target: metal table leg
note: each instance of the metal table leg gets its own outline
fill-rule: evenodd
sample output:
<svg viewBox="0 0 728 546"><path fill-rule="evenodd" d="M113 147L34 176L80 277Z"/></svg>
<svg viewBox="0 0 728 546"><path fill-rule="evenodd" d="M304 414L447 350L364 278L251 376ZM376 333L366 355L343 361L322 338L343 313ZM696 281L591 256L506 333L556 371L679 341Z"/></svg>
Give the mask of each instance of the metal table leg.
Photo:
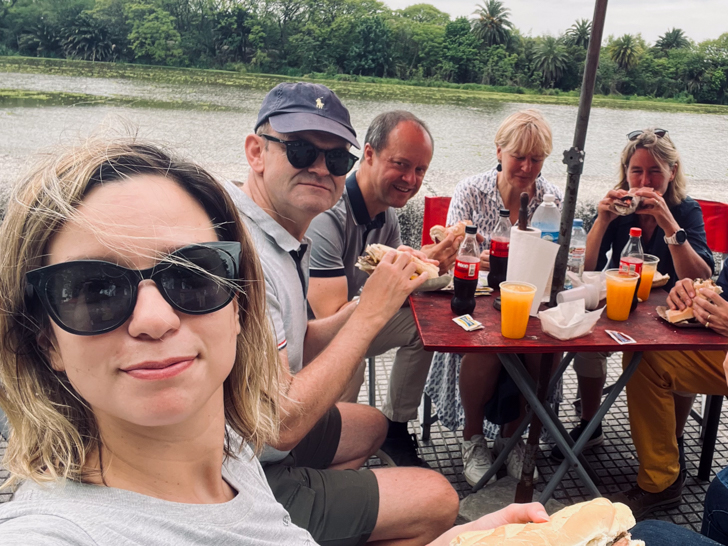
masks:
<svg viewBox="0 0 728 546"><path fill-rule="evenodd" d="M615 384L613 388L599 408L596 414L591 420L582 433L580 438L574 445L572 455L581 453L586 443L593 433L635 371L642 357L642 352L635 352L629 364ZM556 487L569 469L569 456L562 463L546 486L539 499L540 502L545 503L552 495ZM595 496L600 496L598 490ZM567 453L559 446L563 453Z"/></svg>
<svg viewBox="0 0 728 546"><path fill-rule="evenodd" d="M598 489L562 434L563 427L558 426L539 400L535 392L532 378L515 354L498 354L499 358L537 416L552 436L557 445L565 456L565 461L562 466L570 464L575 465L577 473L589 490L595 496L600 496Z"/></svg>

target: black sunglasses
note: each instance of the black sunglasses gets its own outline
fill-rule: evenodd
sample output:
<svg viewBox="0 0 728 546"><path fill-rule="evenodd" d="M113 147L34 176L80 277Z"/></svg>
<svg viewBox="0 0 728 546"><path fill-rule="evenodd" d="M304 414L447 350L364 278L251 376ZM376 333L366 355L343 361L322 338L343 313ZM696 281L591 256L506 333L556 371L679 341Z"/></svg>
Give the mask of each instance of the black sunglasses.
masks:
<svg viewBox="0 0 728 546"><path fill-rule="evenodd" d="M131 317L136 303L138 284L145 279L152 279L165 300L177 311L193 315L212 313L226 306L234 297L234 288L223 281L236 281L239 271L241 248L240 242L210 242L185 246L175 251L151 268L144 270L133 270L109 262L97 260L82 260L66 262L44 267L28 272L26 294L30 299L37 297L48 314L60 328L77 335L95 335L109 332L121 326Z"/></svg>
<svg viewBox="0 0 728 546"><path fill-rule="evenodd" d="M628 140L633 141L637 139L641 135L647 131L641 130L636 130L627 134ZM662 138L669 132L666 130L657 128L652 131L657 138Z"/></svg>
<svg viewBox="0 0 728 546"><path fill-rule="evenodd" d="M359 158L352 154L345 148L339 148L326 150L318 148L313 144L305 140L282 140L266 134L261 134L262 137L270 141L280 143L285 145L287 158L291 165L298 169L302 169L311 166L322 152L325 157L325 161L328 171L335 176L344 176L350 171Z"/></svg>

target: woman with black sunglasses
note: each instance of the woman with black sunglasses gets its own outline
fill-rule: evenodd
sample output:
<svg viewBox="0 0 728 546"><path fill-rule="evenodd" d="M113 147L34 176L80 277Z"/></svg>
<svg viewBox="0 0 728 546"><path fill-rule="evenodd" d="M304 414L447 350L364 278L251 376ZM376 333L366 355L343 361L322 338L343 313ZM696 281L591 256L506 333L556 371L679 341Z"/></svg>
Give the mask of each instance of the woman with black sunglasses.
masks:
<svg viewBox="0 0 728 546"><path fill-rule="evenodd" d="M11 473L4 487L18 487L11 502L0 505L0 544L31 546L70 544L79 545L171 544L314 545L311 534L293 524L287 511L274 498L253 451L276 439L278 430L279 356L265 312L265 285L255 249L226 191L201 167L176 159L157 147L130 141L92 140L80 148L46 159L14 192L0 234L0 404L12 428L2 466ZM541 504L513 505L466 525L453 528L431 544L445 546L460 532L483 530L507 523L548 520Z"/></svg>
<svg viewBox="0 0 728 546"><path fill-rule="evenodd" d="M585 270L599 270L619 267L621 253L629 240L631 228L641 228L641 242L644 252L659 257L658 271L671 277L663 289L669 291L679 279L711 278L715 262L707 244L702 214L699 204L687 195L686 181L679 154L666 130L655 128L629 132L627 143L621 154L619 183L598 203L596 217L587 239ZM658 463L659 468L653 472L642 464L637 485L616 499L629 504L638 519L656 507L680 502L683 478L665 478L673 473L664 471L669 465L678 463L668 456ZM581 394L581 422L571 433L572 438L577 439L600 405L603 386L606 380L606 353L577 354L574 363ZM682 430L692 405L693 396L674 396L678 443L682 441ZM613 208L629 193L640 198L638 208L631 214L620 216ZM585 446L590 447L602 443L604 439L600 425ZM635 416L633 406L639 393L630 393L634 388L633 380L627 387L631 418ZM636 445L646 435L637 430L639 424L631 426ZM561 461L563 456L556 447L551 456ZM607 253L610 249L612 253L608 264ZM642 360L649 360L649 355L645 354Z"/></svg>

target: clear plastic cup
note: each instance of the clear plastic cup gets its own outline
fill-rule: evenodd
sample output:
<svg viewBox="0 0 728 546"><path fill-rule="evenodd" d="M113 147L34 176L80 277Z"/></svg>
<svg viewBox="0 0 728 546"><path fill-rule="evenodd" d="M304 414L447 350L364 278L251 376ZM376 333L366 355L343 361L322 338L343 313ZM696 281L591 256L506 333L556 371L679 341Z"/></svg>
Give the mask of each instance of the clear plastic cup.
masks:
<svg viewBox="0 0 728 546"><path fill-rule="evenodd" d="M610 269L606 271L607 301L607 317L612 320L619 321L626 321L629 317L637 282L641 275L633 271L626 271L618 269Z"/></svg>
<svg viewBox="0 0 728 546"><path fill-rule="evenodd" d="M641 301L645 301L649 298L654 275L660 258L652 255L644 254L644 258L641 275L640 285L638 289L637 296Z"/></svg>
<svg viewBox="0 0 728 546"><path fill-rule="evenodd" d="M501 332L504 337L511 339L520 339L524 337L526 332L530 311L537 288L533 284L522 282L512 282L506 281L499 284L501 303Z"/></svg>

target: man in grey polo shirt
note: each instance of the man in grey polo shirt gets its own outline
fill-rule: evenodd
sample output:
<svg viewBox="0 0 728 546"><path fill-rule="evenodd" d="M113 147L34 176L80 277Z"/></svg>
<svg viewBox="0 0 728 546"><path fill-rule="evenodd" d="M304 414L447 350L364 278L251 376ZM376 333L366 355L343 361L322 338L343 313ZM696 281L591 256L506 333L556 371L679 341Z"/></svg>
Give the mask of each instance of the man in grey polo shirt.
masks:
<svg viewBox="0 0 728 546"><path fill-rule="evenodd" d="M379 410L364 405L337 403L376 334L399 309L409 293L425 280L411 277L415 268L405 255L388 254L367 282L358 303L352 302L327 319L307 321L306 302L310 240L304 235L312 219L335 204L342 194L345 176L355 162L348 147L359 146L346 109L328 88L311 83L279 84L265 98L253 133L245 138L245 151L251 172L242 188L228 183L228 189L243 216L257 247L265 276L268 311L277 336L284 391L280 399L282 420L279 441L264 452L260 461L275 497L289 512L294 523L309 530L318 543L325 545L352 545L372 541L428 543L453 524L458 508L458 497L446 479L435 472L416 468L357 469L379 448L386 434L386 420Z"/></svg>
<svg viewBox="0 0 728 546"><path fill-rule="evenodd" d="M316 318L330 317L344 309L365 283L368 276L354 266L368 244L380 243L396 248L401 246L400 229L395 209L403 207L419 190L433 155L433 139L424 122L407 111L392 111L378 115L371 124L367 133L360 169L348 176L344 194L333 208L313 220L307 233L313 244L311 259L311 282L308 299ZM367 356L379 355L393 348L398 348L392 370L383 412L388 420L387 438L382 446L383 458L398 466L428 466L417 454L415 436L408 433L407 422L415 418L433 354L425 351L408 305L399 310L377 336L367 351ZM446 271L453 262L462 238L450 236L439 244L422 247L423 256L439 260L441 272ZM362 362L343 399L354 403L363 381L364 366Z"/></svg>

